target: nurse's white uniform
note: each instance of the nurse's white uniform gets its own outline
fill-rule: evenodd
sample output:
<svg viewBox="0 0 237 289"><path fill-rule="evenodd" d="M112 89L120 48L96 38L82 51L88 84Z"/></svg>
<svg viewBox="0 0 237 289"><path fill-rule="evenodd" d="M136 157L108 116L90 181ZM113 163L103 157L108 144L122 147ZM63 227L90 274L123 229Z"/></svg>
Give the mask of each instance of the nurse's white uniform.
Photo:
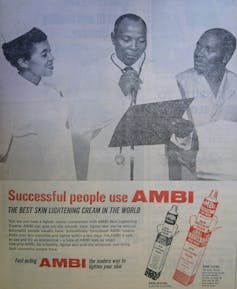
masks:
<svg viewBox="0 0 237 289"><path fill-rule="evenodd" d="M1 158L4 157L4 161L0 162L0 179L6 179L39 180L75 180L75 169L73 157L71 133L69 126L68 116L69 116L65 98L60 91L42 81L36 86L17 74L9 82L1 87L0 109L0 131L1 135L0 142L0 152Z"/></svg>

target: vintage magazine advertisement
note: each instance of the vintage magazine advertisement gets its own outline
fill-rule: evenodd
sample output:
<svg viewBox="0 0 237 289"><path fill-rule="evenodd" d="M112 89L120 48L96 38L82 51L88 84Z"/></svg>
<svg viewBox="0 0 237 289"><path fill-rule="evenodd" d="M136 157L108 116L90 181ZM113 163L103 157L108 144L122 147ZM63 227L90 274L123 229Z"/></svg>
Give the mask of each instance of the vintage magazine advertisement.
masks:
<svg viewBox="0 0 237 289"><path fill-rule="evenodd" d="M97 182L83 182L79 184L75 182L9 182L1 183L1 236L2 249L1 258L1 288L51 288L96 288L179 288L236 288L236 209L233 203L233 195L236 186L234 182L183 182L179 184L168 182Z"/></svg>
<svg viewBox="0 0 237 289"><path fill-rule="evenodd" d="M175 288L237 289L236 189L237 179L237 55L236 48L237 26L237 0L231 0L135 0L17 0L0 0L0 170L0 227L1 261L0 269L1 289L65 289L72 288L85 289L113 288L118 289Z"/></svg>

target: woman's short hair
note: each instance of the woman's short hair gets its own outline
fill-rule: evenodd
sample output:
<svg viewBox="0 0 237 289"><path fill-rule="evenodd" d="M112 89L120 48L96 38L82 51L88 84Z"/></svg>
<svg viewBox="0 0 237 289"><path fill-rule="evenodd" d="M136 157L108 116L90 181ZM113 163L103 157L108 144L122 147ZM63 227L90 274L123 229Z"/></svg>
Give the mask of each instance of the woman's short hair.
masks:
<svg viewBox="0 0 237 289"><path fill-rule="evenodd" d="M16 67L19 71L21 68L18 63L18 60L21 58L25 60L30 60L31 57L33 52L33 45L40 42L48 40L47 39L47 35L39 29L34 27L29 31L13 40L9 42L3 44L2 47L3 53L6 59L10 62L12 66Z"/></svg>

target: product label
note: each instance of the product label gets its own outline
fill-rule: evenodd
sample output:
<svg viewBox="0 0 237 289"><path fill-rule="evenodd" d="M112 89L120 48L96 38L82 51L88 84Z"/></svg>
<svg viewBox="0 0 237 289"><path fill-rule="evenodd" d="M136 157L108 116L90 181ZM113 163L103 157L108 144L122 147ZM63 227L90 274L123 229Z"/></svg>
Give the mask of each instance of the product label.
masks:
<svg viewBox="0 0 237 289"><path fill-rule="evenodd" d="M157 242L165 246L169 246L171 244L173 237L167 237L160 233L157 235L156 243Z"/></svg>
<svg viewBox="0 0 237 289"><path fill-rule="evenodd" d="M212 218L214 215L217 208L218 202L216 201L214 202L210 200L207 198L205 198L200 209L199 214L205 216L209 218Z"/></svg>
<svg viewBox="0 0 237 289"><path fill-rule="evenodd" d="M151 269L157 272L161 271L163 268L168 252L170 244L171 244L172 238L168 238L159 234L158 235L157 240L155 243L148 266Z"/></svg>
<svg viewBox="0 0 237 289"><path fill-rule="evenodd" d="M186 239L186 241L199 247L203 247L207 246L209 240L211 235L211 233L210 231L206 233L197 229L193 226L190 229Z"/></svg>
<svg viewBox="0 0 237 289"><path fill-rule="evenodd" d="M173 214L168 212L165 219L165 223L167 223L171 225L174 225L175 224L177 219L177 215Z"/></svg>
<svg viewBox="0 0 237 289"><path fill-rule="evenodd" d="M196 245L186 242L185 242L182 253L180 257L179 262L177 266L177 270L181 271L187 275L190 276L192 276L198 268L199 265L202 257L205 250L205 247L197 247Z"/></svg>

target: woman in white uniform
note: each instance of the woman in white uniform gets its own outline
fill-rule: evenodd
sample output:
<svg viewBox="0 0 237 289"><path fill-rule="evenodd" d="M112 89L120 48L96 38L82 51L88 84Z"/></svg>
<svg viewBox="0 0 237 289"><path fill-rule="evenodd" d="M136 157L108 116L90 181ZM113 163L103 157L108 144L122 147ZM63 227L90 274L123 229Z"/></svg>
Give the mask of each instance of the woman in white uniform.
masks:
<svg viewBox="0 0 237 289"><path fill-rule="evenodd" d="M46 180L75 180L75 169L73 155L71 134L68 117L68 111L63 94L51 85L44 82L41 77L52 76L54 67L53 64L54 59L46 34L37 28L30 29L30 31L11 41L2 45L3 52L6 58L18 71L4 86L0 99L0 179Z"/></svg>

